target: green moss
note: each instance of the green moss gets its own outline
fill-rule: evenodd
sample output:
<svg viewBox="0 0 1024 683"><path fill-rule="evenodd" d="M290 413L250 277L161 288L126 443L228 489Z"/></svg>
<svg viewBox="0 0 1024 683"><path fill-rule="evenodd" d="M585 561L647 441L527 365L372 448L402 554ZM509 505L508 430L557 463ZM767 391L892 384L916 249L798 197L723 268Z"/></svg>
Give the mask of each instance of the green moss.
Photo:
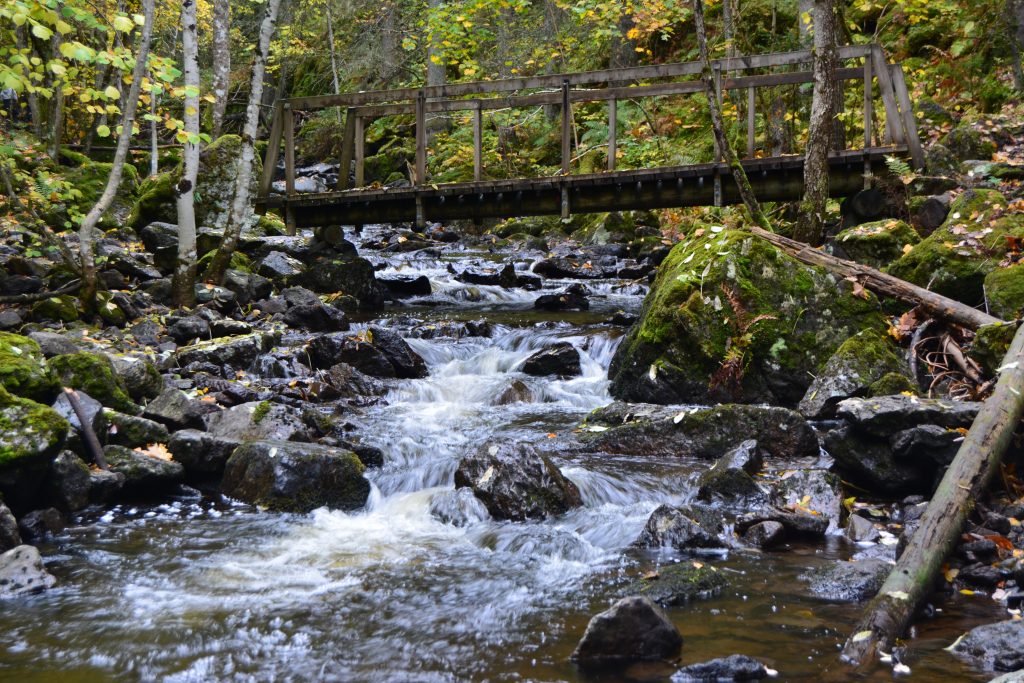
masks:
<svg viewBox="0 0 1024 683"><path fill-rule="evenodd" d="M76 212L84 214L89 211L105 190L113 165L109 163L89 161L65 173L65 180L82 194L74 201ZM125 164L123 168L122 179L111 207L98 224L103 228L113 228L119 226L118 215L123 216L132 204L139 182L139 174L134 165Z"/></svg>
<svg viewBox="0 0 1024 683"><path fill-rule="evenodd" d="M252 271L251 259L243 253L239 251L234 251L232 255L229 266L230 269L236 270L248 273ZM216 250L211 250L203 255L198 261L197 265L199 272L203 272L209 265L212 261L216 253Z"/></svg>
<svg viewBox="0 0 1024 683"><path fill-rule="evenodd" d="M1017 323L996 323L980 327L976 332L974 340L968 352L969 357L979 363L987 374L993 375L1002 362L1008 350L1017 329Z"/></svg>
<svg viewBox="0 0 1024 683"><path fill-rule="evenodd" d="M1024 309L1024 263L994 270L987 275L984 282L984 287L991 314L1006 320L1012 320L1020 318Z"/></svg>
<svg viewBox="0 0 1024 683"><path fill-rule="evenodd" d="M263 236L282 236L286 234L286 226L283 220L275 214L268 213L260 216L256 225L256 232Z"/></svg>
<svg viewBox="0 0 1024 683"><path fill-rule="evenodd" d="M1003 195L993 190L967 190L953 202L947 221L931 235L923 240L888 268L890 274L970 305L982 304L985 277L996 268L1000 259L992 255L1005 252L1006 238L1010 236L1024 238L1024 216L1017 214L1002 214L1008 205Z"/></svg>
<svg viewBox="0 0 1024 683"><path fill-rule="evenodd" d="M941 143L960 161L971 160L989 160L996 151L996 145L989 140L984 139L982 135L978 130L967 127L959 127L949 132Z"/></svg>
<svg viewBox="0 0 1024 683"><path fill-rule="evenodd" d="M876 268L880 268L901 257L905 246L917 244L920 240L919 234L903 221L890 219L864 224L842 231L835 238L835 244L853 260Z"/></svg>
<svg viewBox="0 0 1024 683"><path fill-rule="evenodd" d="M572 237L584 244L603 244L628 242L634 238L637 224L636 220L632 212L611 212L613 213L591 215L584 225L572 232Z"/></svg>
<svg viewBox="0 0 1024 683"><path fill-rule="evenodd" d="M918 389L911 380L904 374L900 372L889 372L884 375L878 380L870 385L868 389L868 397L894 395L906 392L917 393Z"/></svg>
<svg viewBox="0 0 1024 683"><path fill-rule="evenodd" d="M267 415L270 411L272 406L269 401L263 401L257 405L252 414L252 419L254 423L259 424Z"/></svg>
<svg viewBox="0 0 1024 683"><path fill-rule="evenodd" d="M176 197L175 186L179 175L172 170L147 179L142 183L139 189L138 198L132 208L127 220L128 225L137 230L153 222L159 221L172 223L176 221Z"/></svg>
<svg viewBox="0 0 1024 683"><path fill-rule="evenodd" d="M51 458L57 454L62 446L71 426L53 409L30 400L13 396L0 386L0 469L34 463L42 459Z"/></svg>
<svg viewBox="0 0 1024 683"><path fill-rule="evenodd" d="M97 307L98 313L102 320L108 324L123 328L127 321L127 317L123 310L114 302L112 293L107 291L97 293Z"/></svg>
<svg viewBox="0 0 1024 683"><path fill-rule="evenodd" d="M48 367L38 344L29 338L10 333L0 332L0 387L14 395L37 401L48 403L54 399L59 389L55 378Z"/></svg>
<svg viewBox="0 0 1024 683"><path fill-rule="evenodd" d="M698 599L705 599L719 593L727 584L725 577L714 568L708 565L699 566L686 562L662 567L656 575L639 579L627 587L628 594L645 596L664 606L682 605Z"/></svg>
<svg viewBox="0 0 1024 683"><path fill-rule="evenodd" d="M135 414L141 412L139 406L132 402L122 381L116 374L111 360L103 354L87 352L54 356L50 361L51 366L63 385L83 391L104 405L124 413Z"/></svg>
<svg viewBox="0 0 1024 683"><path fill-rule="evenodd" d="M59 295L36 302L31 309L33 316L40 319L67 323L79 320L78 300L69 295Z"/></svg>

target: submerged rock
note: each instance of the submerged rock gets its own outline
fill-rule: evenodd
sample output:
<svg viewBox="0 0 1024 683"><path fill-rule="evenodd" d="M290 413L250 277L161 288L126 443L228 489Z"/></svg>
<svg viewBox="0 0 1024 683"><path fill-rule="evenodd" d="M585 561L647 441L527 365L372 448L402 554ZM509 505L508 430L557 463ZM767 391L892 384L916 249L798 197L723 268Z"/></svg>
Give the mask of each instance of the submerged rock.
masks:
<svg viewBox="0 0 1024 683"><path fill-rule="evenodd" d="M21 545L5 552L0 557L0 598L9 598L21 595L38 592L49 588L56 584L56 579L46 570L39 552L35 547L27 545Z"/></svg>
<svg viewBox="0 0 1024 683"><path fill-rule="evenodd" d="M66 525L63 515L55 508L47 508L34 510L24 515L19 519L18 526L24 540L31 543L38 543L63 531Z"/></svg>
<svg viewBox="0 0 1024 683"><path fill-rule="evenodd" d="M570 658L584 665L615 661L672 659L677 655L683 643L683 639L678 630L656 604L647 597L634 596L620 599L609 609L594 616L589 623L582 638Z"/></svg>
<svg viewBox="0 0 1024 683"><path fill-rule="evenodd" d="M552 375L562 378L567 378L581 375L580 354L573 345L567 342L559 342L533 354L524 361L522 371L528 375L539 376L547 376Z"/></svg>
<svg viewBox="0 0 1024 683"><path fill-rule="evenodd" d="M469 488L484 503L493 518L521 521L559 515L582 504L578 488L544 455L527 443L497 442L482 445L476 452L461 459L455 473L455 488Z"/></svg>
<svg viewBox="0 0 1024 683"><path fill-rule="evenodd" d="M893 568L891 564L879 559L866 559L857 561L838 561L800 577L808 581L810 594L827 601L843 603L861 601L874 597Z"/></svg>
<svg viewBox="0 0 1024 683"><path fill-rule="evenodd" d="M971 630L951 649L958 656L972 660L987 669L1003 672L1024 669L1024 650L1021 646L1024 641L1024 621L1015 621L1011 620L979 626Z"/></svg>
<svg viewBox="0 0 1024 683"><path fill-rule="evenodd" d="M676 672L671 679L673 683L685 683L710 682L721 683L760 680L767 678L771 675L767 667L760 662L750 657L742 655L732 655L727 657L686 666Z"/></svg>
<svg viewBox="0 0 1024 683"><path fill-rule="evenodd" d="M695 600L706 599L720 593L727 584L725 576L710 565L699 565L686 562L661 567L656 572L650 572L628 586L627 592L651 599L663 607L667 607L687 604Z"/></svg>
<svg viewBox="0 0 1024 683"><path fill-rule="evenodd" d="M226 463L221 491L228 496L279 512L308 512L320 507L347 510L357 509L364 506L370 494L370 484L363 476L365 467L354 452L315 444L275 441L257 441L244 444L235 450Z"/></svg>

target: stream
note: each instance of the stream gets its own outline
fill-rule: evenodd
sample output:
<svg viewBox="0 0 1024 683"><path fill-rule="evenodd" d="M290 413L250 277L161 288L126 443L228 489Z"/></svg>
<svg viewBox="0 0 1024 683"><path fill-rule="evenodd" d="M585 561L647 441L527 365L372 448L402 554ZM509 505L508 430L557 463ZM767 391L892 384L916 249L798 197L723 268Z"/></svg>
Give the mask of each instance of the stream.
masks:
<svg viewBox="0 0 1024 683"><path fill-rule="evenodd" d="M41 549L60 586L46 593L6 603L0 615L0 680L36 681L580 681L667 680L674 668L640 664L625 670L581 673L568 659L591 616L607 608L639 574L680 559L669 552L643 552L629 548L657 504L688 501L692 474L708 464L675 458L628 458L574 451L574 429L589 411L609 403L607 367L625 329L607 322L615 310L637 313L647 288L632 281L590 281L591 308L588 312L546 313L531 308L538 293L456 282L447 266L513 258L522 270L542 254L494 254L453 245L434 255L362 253L384 267L380 275L428 275L434 292L354 325L381 324L402 333L430 367L426 379L391 381L385 401L344 415L364 442L386 453L385 467L366 472L374 487L366 509L351 513L319 510L309 515L272 514L216 498L186 497L152 508L126 506L85 514ZM849 558L858 549L837 536L820 545L791 545L777 552L738 551L698 558L726 573L730 584L720 596L666 611L684 635L683 664L739 653L759 658L785 681L850 680L850 672L838 663L838 648L860 615L857 605L828 604L812 598L798 575L832 560ZM523 440L568 453L555 461L581 491L584 507L544 522L495 522L472 496L453 493L453 476L459 457L495 436ZM957 596L933 619L922 621L903 658L914 681L988 680L942 649L971 627L998 617L1003 609L986 597ZM531 377L518 370L525 358L554 341L570 341L582 354L582 376L565 380ZM491 337L409 337L412 328L451 320L491 322ZM893 680L892 670L882 667L858 680ZM769 468L781 470L819 463L770 461ZM570 281L545 280L545 293L560 291ZM282 343L302 344L309 336L297 336ZM357 242L383 228L367 228Z"/></svg>

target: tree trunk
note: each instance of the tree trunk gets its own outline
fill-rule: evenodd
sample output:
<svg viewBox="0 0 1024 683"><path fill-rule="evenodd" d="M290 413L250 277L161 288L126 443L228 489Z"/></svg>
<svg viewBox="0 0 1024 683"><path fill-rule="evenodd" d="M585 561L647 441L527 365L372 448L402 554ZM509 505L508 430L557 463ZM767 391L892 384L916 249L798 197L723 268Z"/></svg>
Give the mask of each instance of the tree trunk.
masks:
<svg viewBox="0 0 1024 683"><path fill-rule="evenodd" d="M242 134L242 146L236 172L235 188L230 211L225 226L222 242L210 265L205 277L209 281L218 283L222 281L230 263L231 257L237 247L249 210L249 191L255 157L254 146L259 124L260 104L262 100L265 71L271 39L274 32L281 0L268 0L260 29L259 40L253 65L245 122Z"/></svg>
<svg viewBox="0 0 1024 683"><path fill-rule="evenodd" d="M838 65L834 0L815 0L813 33L814 49L814 86L804 169L804 196L794 236L797 240L816 246L822 243L824 235L824 220L829 192L829 169L828 158L833 142L832 131L835 124L835 102L837 98L838 86L836 71Z"/></svg>
<svg viewBox="0 0 1024 683"><path fill-rule="evenodd" d="M114 200L120 184L131 141L142 81L146 71L153 29L155 0L143 0L143 13L145 20L132 74L132 81L122 116L121 129L106 186L103 193L81 223L79 230L79 242L82 282L80 298L87 313L94 314L96 306L97 276L93 249L96 225Z"/></svg>
<svg viewBox="0 0 1024 683"><path fill-rule="evenodd" d="M336 56L332 14L329 4L326 9L330 60L334 93L336 95L340 94L339 76ZM341 109L339 106L336 110L336 117L339 124L342 122L342 116Z"/></svg>
<svg viewBox="0 0 1024 683"><path fill-rule="evenodd" d="M810 48L812 43L811 32L811 24L815 0L799 0L798 5L798 37L800 45L804 48Z"/></svg>
<svg viewBox="0 0 1024 683"><path fill-rule="evenodd" d="M723 27L725 43L726 56L730 58L736 56L735 33L735 11L734 0L723 0Z"/></svg>
<svg viewBox="0 0 1024 683"><path fill-rule="evenodd" d="M42 139L42 120L37 95L32 91L28 91L26 96L28 104L32 128L34 136L38 139ZM29 44L25 37L25 27L17 27L16 32L16 43L19 50L27 53L30 51ZM29 71L27 66L22 65L23 74L26 80L29 81Z"/></svg>
<svg viewBox="0 0 1024 683"><path fill-rule="evenodd" d="M230 0L214 0L213 7L212 70L212 89L215 100L211 112L211 135L214 139L220 136L229 95L229 81L231 66L231 57L229 40L230 28Z"/></svg>
<svg viewBox="0 0 1024 683"><path fill-rule="evenodd" d="M55 162L59 162L59 157L64 121L64 108L63 77L55 76L51 84L53 92L50 102L50 112L47 151L50 158ZM50 40L51 58L56 59L60 56L60 47L62 43L62 34L55 29ZM63 2L57 2L54 8L59 16L63 7Z"/></svg>
<svg viewBox="0 0 1024 683"><path fill-rule="evenodd" d="M1024 68L1022 68L1022 49L1024 49L1024 0L1007 0L1005 13L1007 18L1008 40L1010 44L1012 59L1012 66L1015 89L1019 92L1024 91Z"/></svg>
<svg viewBox="0 0 1024 683"><path fill-rule="evenodd" d="M400 52L398 37L400 31L397 25L397 9L392 2L385 7L380 33L380 56L377 71L377 78L386 87L397 72Z"/></svg>
<svg viewBox="0 0 1024 683"><path fill-rule="evenodd" d="M438 37L431 31L430 37L427 48L427 64L426 83L428 87L445 85L447 81L444 50ZM426 125L429 142L439 132L444 130L447 126L447 121L443 114L427 119ZM428 16L432 16L444 5L443 0L428 0Z"/></svg>
<svg viewBox="0 0 1024 683"><path fill-rule="evenodd" d="M94 114L92 123L84 141L82 151L87 157L90 153L95 140L97 130L101 122L99 114ZM94 88L98 93L104 90L113 68L111 64L107 64L98 69L96 75Z"/></svg>
<svg viewBox="0 0 1024 683"><path fill-rule="evenodd" d="M183 174L176 187L178 223L178 244L177 259L173 276L172 291L173 304L178 307L190 307L195 303L196 245L196 227L194 193L198 172L200 147L199 132L199 79L196 13L196 0L182 0L181 21L185 96L184 107L184 132L188 137L183 146Z"/></svg>
<svg viewBox="0 0 1024 683"><path fill-rule="evenodd" d="M865 615L844 645L843 660L855 666L874 660L879 651L888 651L908 627L917 608L930 594L940 576L941 566L955 547L968 515L999 469L1000 462L1024 413L1024 325L1020 325L1002 365L994 393L983 405L920 520L920 525L876 596L867 607Z"/></svg>
<svg viewBox="0 0 1024 683"><path fill-rule="evenodd" d="M713 132L719 149L730 168L742 199L753 221L765 231L772 232L771 225L761 208L755 196L742 166L739 162L725 134L725 128L712 69L707 41L707 36L704 19L703 0L694 0L694 17L702 68L702 79L704 84L711 116Z"/></svg>
<svg viewBox="0 0 1024 683"><path fill-rule="evenodd" d="M150 167L149 176L156 176L159 172L159 154L158 123L157 116L159 96L155 90L151 90L150 95L150 112L151 116L150 125ZM151 77L151 83L155 84L155 79Z"/></svg>

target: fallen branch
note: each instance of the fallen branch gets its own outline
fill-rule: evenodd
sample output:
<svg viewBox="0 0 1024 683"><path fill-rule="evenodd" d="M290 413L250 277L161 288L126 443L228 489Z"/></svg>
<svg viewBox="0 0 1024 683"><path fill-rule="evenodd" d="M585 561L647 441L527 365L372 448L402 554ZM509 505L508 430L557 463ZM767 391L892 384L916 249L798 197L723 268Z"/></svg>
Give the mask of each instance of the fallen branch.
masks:
<svg viewBox="0 0 1024 683"><path fill-rule="evenodd" d="M806 244L754 226L750 228L752 232L806 264L823 267L839 276L854 278L866 288L880 294L920 306L930 314L975 330L983 325L1004 322L997 318L967 305L879 271L868 266L833 256Z"/></svg>
<svg viewBox="0 0 1024 683"><path fill-rule="evenodd" d="M72 293L78 290L81 286L81 280L75 280L70 283L56 290L13 295L0 296L0 304L24 304L44 300L56 296Z"/></svg>
<svg viewBox="0 0 1024 683"><path fill-rule="evenodd" d="M867 607L865 615L845 644L842 655L843 660L855 666L866 664L880 652L890 650L895 640L904 633L917 609L930 594L945 561L957 542L969 513L999 469L1000 462L1024 413L1024 323L1018 329L998 372L999 376L994 393L983 405L920 520L920 525L877 595Z"/></svg>
<svg viewBox="0 0 1024 683"><path fill-rule="evenodd" d="M80 431L93 458L94 463L101 469L105 470L109 469L104 454L103 449L82 405L75 390L64 386L63 390L77 418L80 425Z"/></svg>

